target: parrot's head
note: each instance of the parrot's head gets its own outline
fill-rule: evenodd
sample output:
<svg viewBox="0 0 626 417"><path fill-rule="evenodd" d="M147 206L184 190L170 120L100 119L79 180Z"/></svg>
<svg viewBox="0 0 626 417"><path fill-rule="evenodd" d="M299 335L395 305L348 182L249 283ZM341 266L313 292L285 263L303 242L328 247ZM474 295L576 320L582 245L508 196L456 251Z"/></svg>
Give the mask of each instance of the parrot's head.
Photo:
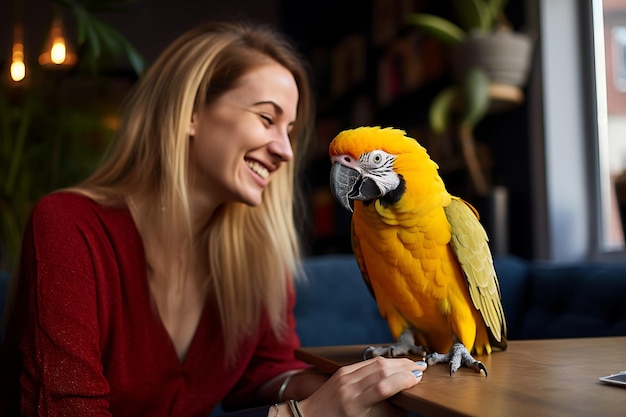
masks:
<svg viewBox="0 0 626 417"><path fill-rule="evenodd" d="M393 204L401 198L406 189L406 182L403 173L412 168L407 164L407 160L413 160L415 166L416 158L425 158L429 163L427 167L436 173L437 167L435 163L431 161L423 147L414 139L407 136L403 130L392 128L370 127L361 127L343 131L334 138L329 147L329 153L332 164L330 182L331 190L334 197L343 207L350 211L354 210L354 200L360 200L366 204L380 198L384 204Z"/></svg>

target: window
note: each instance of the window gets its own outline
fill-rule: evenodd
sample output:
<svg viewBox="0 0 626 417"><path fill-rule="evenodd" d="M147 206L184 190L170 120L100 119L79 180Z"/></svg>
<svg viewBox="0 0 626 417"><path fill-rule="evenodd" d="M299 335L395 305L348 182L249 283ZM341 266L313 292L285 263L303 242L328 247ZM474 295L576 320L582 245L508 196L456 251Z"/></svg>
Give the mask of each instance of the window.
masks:
<svg viewBox="0 0 626 417"><path fill-rule="evenodd" d="M531 152L535 157L533 161L533 197L534 250L537 258L555 261L569 261L593 258L623 260L626 256L624 237L615 187L616 182L626 169L626 91L621 88L626 60L623 28L626 28L626 0L599 0L583 1L561 0L530 0L529 5L534 28L539 33L540 53L537 66L540 75L532 85L531 118Z"/></svg>
<svg viewBox="0 0 626 417"><path fill-rule="evenodd" d="M599 172L602 195L600 202L602 206L600 210L602 221L598 248L600 252L619 250L624 248L624 229L622 225L626 220L626 196L619 195L615 184L622 178L626 182L626 0L594 0L593 13L593 30L596 66L595 76L596 80L598 145L599 145Z"/></svg>

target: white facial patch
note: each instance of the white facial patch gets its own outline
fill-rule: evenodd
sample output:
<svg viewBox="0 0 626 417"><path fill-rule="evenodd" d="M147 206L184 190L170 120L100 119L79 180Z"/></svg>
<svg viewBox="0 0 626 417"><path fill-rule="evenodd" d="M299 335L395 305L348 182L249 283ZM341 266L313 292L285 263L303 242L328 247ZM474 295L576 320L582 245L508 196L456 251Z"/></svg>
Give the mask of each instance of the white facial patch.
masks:
<svg viewBox="0 0 626 417"><path fill-rule="evenodd" d="M396 157L381 150L375 150L364 154L360 158L360 163L362 170L362 176L372 179L378 186L384 194L398 187L400 183L400 179L393 170L393 164Z"/></svg>

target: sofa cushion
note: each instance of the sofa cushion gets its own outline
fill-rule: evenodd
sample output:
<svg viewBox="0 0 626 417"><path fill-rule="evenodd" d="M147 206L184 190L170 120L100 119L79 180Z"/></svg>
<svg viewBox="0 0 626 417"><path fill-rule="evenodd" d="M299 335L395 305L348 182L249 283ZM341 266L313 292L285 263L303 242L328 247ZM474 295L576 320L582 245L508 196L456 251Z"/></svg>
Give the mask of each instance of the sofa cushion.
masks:
<svg viewBox="0 0 626 417"><path fill-rule="evenodd" d="M295 312L297 323L297 331L303 346L317 346L386 343L393 341L386 322L381 316L376 303L366 287L355 259L352 255L324 255L304 259L303 264L306 275L306 279L297 283L296 290L297 294Z"/></svg>
<svg viewBox="0 0 626 417"><path fill-rule="evenodd" d="M349 254L335 254L311 257L304 260L303 266L308 279L296 285L297 297L295 311L298 332L303 346L317 346L355 344L388 343L393 341L386 322L381 316L375 301L364 283L354 256ZM495 258L494 266L501 282L502 299L509 332L514 337L519 333L525 309L525 288L527 284L528 264L525 260L512 256Z"/></svg>
<svg viewBox="0 0 626 417"><path fill-rule="evenodd" d="M527 261L515 256L505 256L494 258L494 265L500 285L502 302L507 326L507 336L509 339L518 338L523 320L523 315L526 309L526 297L525 297L528 273L529 267Z"/></svg>
<svg viewBox="0 0 626 417"><path fill-rule="evenodd" d="M523 322L520 327L519 338L529 339L538 338L550 338L626 335L626 265L622 263L597 263L587 262L561 266L534 264L529 273L527 291L523 295L526 308Z"/></svg>
<svg viewBox="0 0 626 417"><path fill-rule="evenodd" d="M494 264L499 280L509 339L524 339L626 335L626 263L606 263L578 262L570 265L533 262L512 256L494 258ZM305 260L303 264L309 280L297 284L297 300L295 310L298 333L304 346L315 346L349 344L387 343L392 341L386 322L380 315L376 304L363 281L354 257L348 254L316 256Z"/></svg>

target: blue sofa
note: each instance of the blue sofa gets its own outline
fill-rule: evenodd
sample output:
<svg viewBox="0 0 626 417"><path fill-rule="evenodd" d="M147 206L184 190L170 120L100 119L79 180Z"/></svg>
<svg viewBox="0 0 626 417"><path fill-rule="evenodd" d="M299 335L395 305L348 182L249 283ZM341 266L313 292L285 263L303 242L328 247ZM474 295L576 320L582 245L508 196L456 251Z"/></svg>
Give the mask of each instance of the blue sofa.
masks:
<svg viewBox="0 0 626 417"><path fill-rule="evenodd" d="M554 264L529 261L510 256L495 259L494 264L500 281L503 304L507 321L509 339L530 339L626 335L626 262L615 263L583 262L567 264ZM362 280L356 261L352 255L325 255L305 260L305 270L309 278L297 286L296 318L298 325L297 330L303 346L384 343L392 341L386 322L380 316L376 305Z"/></svg>

